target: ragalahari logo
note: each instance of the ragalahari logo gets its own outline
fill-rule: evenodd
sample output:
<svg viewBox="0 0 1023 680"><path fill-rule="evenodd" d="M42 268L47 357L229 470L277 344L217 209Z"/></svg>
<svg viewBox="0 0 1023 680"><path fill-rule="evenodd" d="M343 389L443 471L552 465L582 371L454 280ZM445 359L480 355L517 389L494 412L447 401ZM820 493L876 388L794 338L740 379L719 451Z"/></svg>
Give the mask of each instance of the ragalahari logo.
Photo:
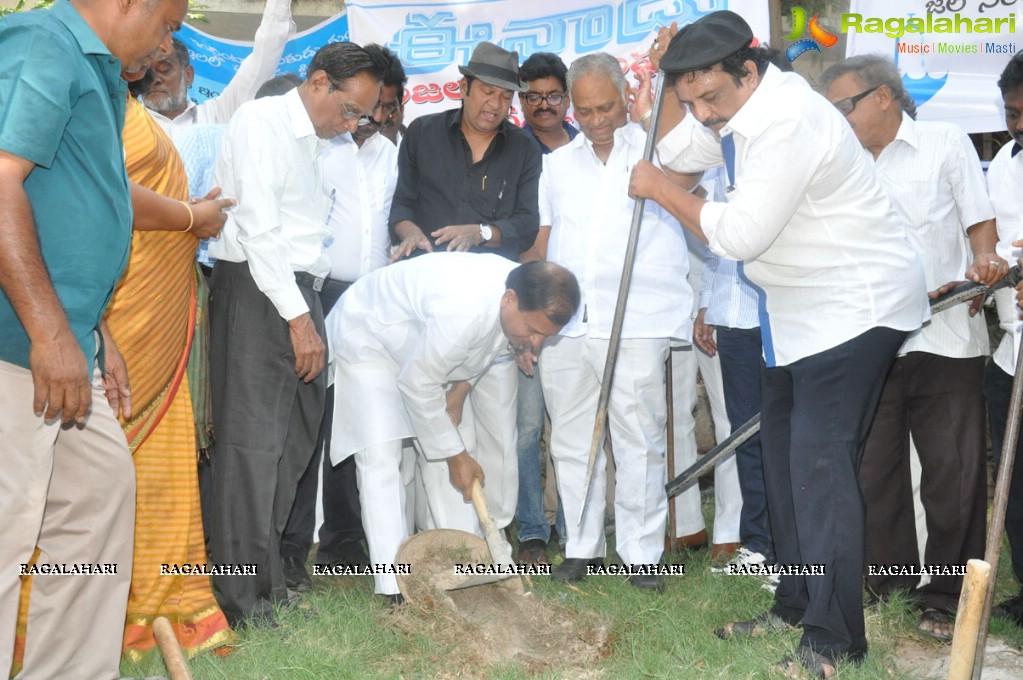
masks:
<svg viewBox="0 0 1023 680"><path fill-rule="evenodd" d="M801 7L793 7L791 11L792 21L792 30L785 40L794 41L786 50L786 57L791 62L809 51L821 52L821 46L829 48L835 45L839 40L838 36L823 28L819 22L819 14L815 14L807 25L807 11ZM811 38L800 39L807 30Z"/></svg>

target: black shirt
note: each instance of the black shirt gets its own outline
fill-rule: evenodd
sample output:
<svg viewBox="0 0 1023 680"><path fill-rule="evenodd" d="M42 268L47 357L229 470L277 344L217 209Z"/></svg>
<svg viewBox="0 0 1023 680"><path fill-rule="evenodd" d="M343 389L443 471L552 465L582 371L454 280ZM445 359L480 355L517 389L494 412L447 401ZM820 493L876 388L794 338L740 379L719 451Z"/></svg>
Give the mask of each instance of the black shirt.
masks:
<svg viewBox="0 0 1023 680"><path fill-rule="evenodd" d="M444 226L483 223L497 227L501 233L500 246L495 249L483 245L472 248L473 252L496 253L517 261L519 254L533 244L539 226L538 187L542 166L541 153L531 136L507 120L503 121L482 159L473 165L471 149L460 128L462 112L460 108L416 118L409 126L399 149L399 173L389 219L393 237L394 224L403 220L413 221L433 243L431 232Z"/></svg>

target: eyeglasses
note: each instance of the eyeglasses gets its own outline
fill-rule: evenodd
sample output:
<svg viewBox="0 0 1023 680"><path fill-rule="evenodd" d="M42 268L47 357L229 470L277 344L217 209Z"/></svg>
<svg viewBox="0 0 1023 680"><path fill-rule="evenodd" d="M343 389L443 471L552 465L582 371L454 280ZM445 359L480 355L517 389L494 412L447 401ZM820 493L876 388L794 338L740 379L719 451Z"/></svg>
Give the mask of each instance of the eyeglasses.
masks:
<svg viewBox="0 0 1023 680"><path fill-rule="evenodd" d="M364 118L368 119L368 115L356 110L352 110L344 101L340 101L340 104L343 111L343 119L348 120L359 119L360 121ZM359 124L365 124L360 122Z"/></svg>
<svg viewBox="0 0 1023 680"><path fill-rule="evenodd" d="M872 93L881 86L877 85L857 95L834 102L834 106L845 116L850 115L860 101Z"/></svg>
<svg viewBox="0 0 1023 680"><path fill-rule="evenodd" d="M554 93L543 95L533 92L524 94L523 97L526 103L532 106L538 105L542 102L545 102L552 106L557 106L561 104L565 98L564 93Z"/></svg>
<svg viewBox="0 0 1023 680"><path fill-rule="evenodd" d="M368 114L365 114L357 109L353 109L342 100L340 103L343 113L343 118L346 120L352 120L364 118L368 118ZM343 89L329 80L329 87L328 94L337 91L343 91ZM360 126L365 124L360 122Z"/></svg>

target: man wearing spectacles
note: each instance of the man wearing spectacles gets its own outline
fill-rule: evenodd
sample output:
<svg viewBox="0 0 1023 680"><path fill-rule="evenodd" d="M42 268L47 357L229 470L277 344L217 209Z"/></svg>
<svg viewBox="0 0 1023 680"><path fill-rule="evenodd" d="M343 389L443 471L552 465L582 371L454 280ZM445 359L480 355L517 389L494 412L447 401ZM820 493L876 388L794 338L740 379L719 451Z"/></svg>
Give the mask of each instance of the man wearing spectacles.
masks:
<svg viewBox="0 0 1023 680"><path fill-rule="evenodd" d="M387 264L390 241L387 221L397 178L397 147L381 133L391 110L404 88L406 76L398 56L386 48L371 43L364 48L382 72L381 94L371 114L360 117L354 132L332 138L323 156L323 189L329 200L327 223L331 233L327 240L326 253L330 263L330 273L319 294L325 318L352 282ZM299 483L294 505L282 538L281 549L288 588L301 592L311 588L311 580L305 566L314 537L319 469L323 458L322 493L323 520L315 563L322 566L369 564L369 558L363 545L364 536L354 456L335 466L321 452L330 450L333 416L334 386L327 387L323 422L312 458Z"/></svg>
<svg viewBox="0 0 1023 680"><path fill-rule="evenodd" d="M527 90L518 94L526 123L523 129L531 134L540 146L541 151L545 154L568 143L578 134L578 130L570 124L565 119L570 102L566 79L567 67L555 53L539 52L530 56L520 67L520 79L525 83Z"/></svg>
<svg viewBox="0 0 1023 680"><path fill-rule="evenodd" d="M982 380L989 343L986 322L975 306L960 305L935 316L928 325L908 336L888 376L858 471L866 507L866 564L920 564L910 470L911 440L918 454L923 481L918 490L927 517L924 565L961 564L984 553L986 499L986 455ZM860 55L836 64L823 73L822 84L828 98L845 117L873 161L876 175L908 227L909 240L924 262L928 290L938 291L948 283L969 279L991 285L1008 273L1008 263L994 252L998 236L978 155L967 134L950 123L915 120L916 108L892 60L878 55ZM877 597L887 597L900 588L917 598L922 612L919 627L922 633L947 641L951 639L953 614L958 602L963 577L932 575L928 584L918 587L919 576L867 574L867 583Z"/></svg>
<svg viewBox="0 0 1023 680"><path fill-rule="evenodd" d="M361 47L344 41L322 47L311 60L306 81L286 94L245 103L232 120L225 135L215 177L217 183L238 200L219 239L211 243L210 254L217 259L211 281L210 346L213 419L218 439L212 465L213 519L210 543L214 557L219 563L258 564L258 578L214 577L221 606L232 627L255 619L274 626L272 604L288 601L280 548L281 533L293 503L297 484L313 453L324 408L326 354L322 305L318 294L331 268L324 247L330 233L326 226L327 197L321 189L320 156L328 138L356 131L359 118L373 109L380 95L379 66Z"/></svg>

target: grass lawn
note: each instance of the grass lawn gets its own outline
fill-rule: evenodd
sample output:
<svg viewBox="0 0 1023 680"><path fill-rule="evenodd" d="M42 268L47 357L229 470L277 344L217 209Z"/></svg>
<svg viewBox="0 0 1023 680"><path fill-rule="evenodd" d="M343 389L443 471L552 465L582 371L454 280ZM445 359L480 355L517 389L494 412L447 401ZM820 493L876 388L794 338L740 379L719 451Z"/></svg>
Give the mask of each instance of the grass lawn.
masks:
<svg viewBox="0 0 1023 680"><path fill-rule="evenodd" d="M312 590L297 608L280 613L281 630L253 629L242 631L236 651L224 658L203 654L189 662L196 680L235 679L434 678L474 677L502 679L527 678L783 678L773 667L798 644L799 632L776 634L755 640L721 641L711 631L729 620L750 618L768 608L773 598L755 577L710 574L708 551L669 556L666 561L685 564L686 576L668 577L667 591L661 595L638 591L617 576L590 577L574 588L552 583L547 577L534 577L535 597L550 605L558 615L584 621L604 620L608 639L599 658L580 663L566 655L552 654L550 666L538 672L533 664L480 665L479 659L486 656L484 640L410 606L394 612L372 592L371 577L314 577ZM865 610L870 652L862 667L842 667L838 677L847 680L914 678L913 672L896 669L895 650L899 641L911 637L940 655L948 648L915 633L916 615L902 598ZM166 676L161 656L155 652L140 663L122 663L122 674L129 677ZM1007 547L1003 547L996 602L1016 592ZM1018 648L1023 647L1023 630L998 619L992 621L991 634ZM527 619L518 623L524 628L537 623Z"/></svg>

